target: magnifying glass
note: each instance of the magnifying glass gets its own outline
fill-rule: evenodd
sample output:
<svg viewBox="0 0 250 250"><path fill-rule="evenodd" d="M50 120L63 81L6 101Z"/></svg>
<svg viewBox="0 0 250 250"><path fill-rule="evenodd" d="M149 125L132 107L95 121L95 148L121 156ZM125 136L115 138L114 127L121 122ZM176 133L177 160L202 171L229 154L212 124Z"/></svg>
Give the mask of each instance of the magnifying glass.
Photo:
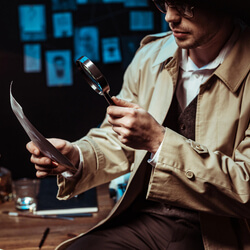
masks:
<svg viewBox="0 0 250 250"><path fill-rule="evenodd" d="M76 62L76 64L79 70L82 74L87 83L90 85L92 89L100 95L104 96L109 105L115 105L111 98L109 94L110 88L108 83L106 79L100 71L94 64L90 59L85 56L81 56Z"/></svg>

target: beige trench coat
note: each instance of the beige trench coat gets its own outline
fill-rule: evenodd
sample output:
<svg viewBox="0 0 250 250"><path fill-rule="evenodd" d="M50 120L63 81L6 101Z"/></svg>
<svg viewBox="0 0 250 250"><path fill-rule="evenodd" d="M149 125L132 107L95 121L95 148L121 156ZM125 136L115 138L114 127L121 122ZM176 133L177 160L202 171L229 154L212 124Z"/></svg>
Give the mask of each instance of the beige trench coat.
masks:
<svg viewBox="0 0 250 250"><path fill-rule="evenodd" d="M152 169L150 181L148 187L147 199L159 201L177 206L190 208L199 211L205 249L250 249L250 231L247 223L250 218L250 82L249 70L250 66L250 33L248 28L242 33L240 38L224 62L217 69L207 82L202 85L198 97L196 119L195 142L183 137L169 129L167 129L156 167ZM143 185L146 161L145 156L146 152L141 150L135 151L121 144L105 119L101 129L92 129L87 136L76 142L81 149L84 157L83 168L78 178L66 179L59 175L58 181L59 189L58 198L67 199L90 188L109 181L118 176L133 171L125 194L115 206L108 217L102 223L118 215L128 207L137 196ZM124 84L119 97L138 104L150 113L160 124L164 121L170 105L176 85L178 73L178 64L180 52L170 32L146 37L124 76ZM57 249L64 249L72 241L70 240L61 244Z"/></svg>

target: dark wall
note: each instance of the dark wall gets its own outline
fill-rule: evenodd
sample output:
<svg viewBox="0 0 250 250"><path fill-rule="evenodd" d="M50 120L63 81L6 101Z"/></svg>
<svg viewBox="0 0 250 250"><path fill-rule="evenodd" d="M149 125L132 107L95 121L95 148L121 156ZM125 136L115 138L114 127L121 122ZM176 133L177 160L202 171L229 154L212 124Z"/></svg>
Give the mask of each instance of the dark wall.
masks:
<svg viewBox="0 0 250 250"><path fill-rule="evenodd" d="M44 57L44 51L48 49L73 49L72 44L72 38L58 39L54 39L52 33L50 1L35 0L23 1L13 0L9 1L3 0L0 4L1 35L0 40L0 115L1 119L0 126L0 153L1 155L0 164L11 170L13 179L24 177L35 178L35 171L33 165L29 162L30 155L26 150L25 146L29 139L14 115L11 110L9 99L9 90L10 82L13 81L13 95L23 108L25 114L41 133L46 137L58 137L73 141L81 137L87 133L89 129L98 125L103 120L107 105L103 97L99 96L91 90L89 86L85 83L72 60L73 70L74 86L64 87L58 87L50 88L46 86L46 81ZM149 0L149 7L140 9L153 10L155 14L154 19L154 30L150 31L137 32L129 30L129 8L124 8L123 4L103 4L99 3L83 5L74 11L74 25L95 25L99 27L101 37L118 36L119 38L129 35L135 36L139 39L145 35L151 33L162 32L161 21L161 16ZM40 42L42 46L42 72L38 73L24 73L23 56L23 46L24 42L20 42L18 20L18 4L26 4L41 3L46 5L47 31L47 40ZM109 81L111 88L111 94L114 95L118 93L122 84L122 79L125 67L122 63L104 64L100 63L96 64L101 70Z"/></svg>
<svg viewBox="0 0 250 250"><path fill-rule="evenodd" d="M46 82L44 53L46 50L69 49L73 51L73 42L71 38L54 39L52 32L51 5L51 0L0 0L0 21L1 25L0 42L0 150L1 157L0 164L11 170L14 179L24 177L35 177L35 171L33 165L29 162L30 155L25 148L25 146L29 139L14 115L11 110L9 100L9 90L10 82L14 80L13 91L14 96L23 108L26 115L30 120L45 137L58 137L73 141L81 137L87 133L89 129L98 125L103 119L107 106L106 101L91 90L89 86L85 83L75 66L74 60L72 61L73 71L73 86L67 87L47 87ZM103 4L98 1L94 4L78 5L78 8L73 12L73 20L74 26L83 25L91 25L98 26L100 34L100 38L115 36L121 38L133 36L139 40L145 35L151 33L163 32L162 16L156 9L151 0L148 0L149 6L138 8L126 8L121 4ZM18 18L18 4L33 4L46 4L47 37L46 41L39 41L42 47L42 69L41 73L24 73L23 56L23 48L24 42L20 41ZM152 10L154 13L154 29L149 31L130 31L129 26L129 12L132 10ZM122 79L126 64L122 63L104 64L100 61L97 65L109 81L111 88L111 94L114 95L118 93L122 84ZM131 60L132 55L126 50L122 51L123 63L126 59ZM249 18L249 11L245 11L244 17Z"/></svg>

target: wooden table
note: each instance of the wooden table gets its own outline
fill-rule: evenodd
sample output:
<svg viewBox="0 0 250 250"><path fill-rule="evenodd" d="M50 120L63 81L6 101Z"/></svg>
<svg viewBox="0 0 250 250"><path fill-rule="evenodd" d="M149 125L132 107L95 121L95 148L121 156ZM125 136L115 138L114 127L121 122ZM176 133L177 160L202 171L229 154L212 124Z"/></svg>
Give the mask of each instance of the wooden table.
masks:
<svg viewBox="0 0 250 250"><path fill-rule="evenodd" d="M98 213L94 213L92 217L77 217L72 221L57 219L32 218L20 217L14 217L1 213L4 211L16 211L13 201L0 204L0 249L9 250L37 250L43 234L46 228L49 227L50 231L41 250L50 250L55 249L56 246L62 242L75 236L87 230L104 218L110 211L114 204L112 199L109 196L108 184L106 184L101 186L97 187L97 196L99 209Z"/></svg>

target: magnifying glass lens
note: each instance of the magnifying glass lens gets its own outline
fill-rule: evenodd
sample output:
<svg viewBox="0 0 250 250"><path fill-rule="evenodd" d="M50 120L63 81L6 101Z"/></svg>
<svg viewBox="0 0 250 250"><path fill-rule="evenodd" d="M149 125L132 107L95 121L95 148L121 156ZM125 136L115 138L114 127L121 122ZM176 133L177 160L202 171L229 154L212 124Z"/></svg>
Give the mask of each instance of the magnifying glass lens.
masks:
<svg viewBox="0 0 250 250"><path fill-rule="evenodd" d="M115 105L112 100L109 94L110 88L108 82L100 71L94 64L94 63L85 56L81 56L76 62L76 66L77 65L79 70L82 74L84 78L94 91L95 90L99 95L103 95L109 104L110 105Z"/></svg>

